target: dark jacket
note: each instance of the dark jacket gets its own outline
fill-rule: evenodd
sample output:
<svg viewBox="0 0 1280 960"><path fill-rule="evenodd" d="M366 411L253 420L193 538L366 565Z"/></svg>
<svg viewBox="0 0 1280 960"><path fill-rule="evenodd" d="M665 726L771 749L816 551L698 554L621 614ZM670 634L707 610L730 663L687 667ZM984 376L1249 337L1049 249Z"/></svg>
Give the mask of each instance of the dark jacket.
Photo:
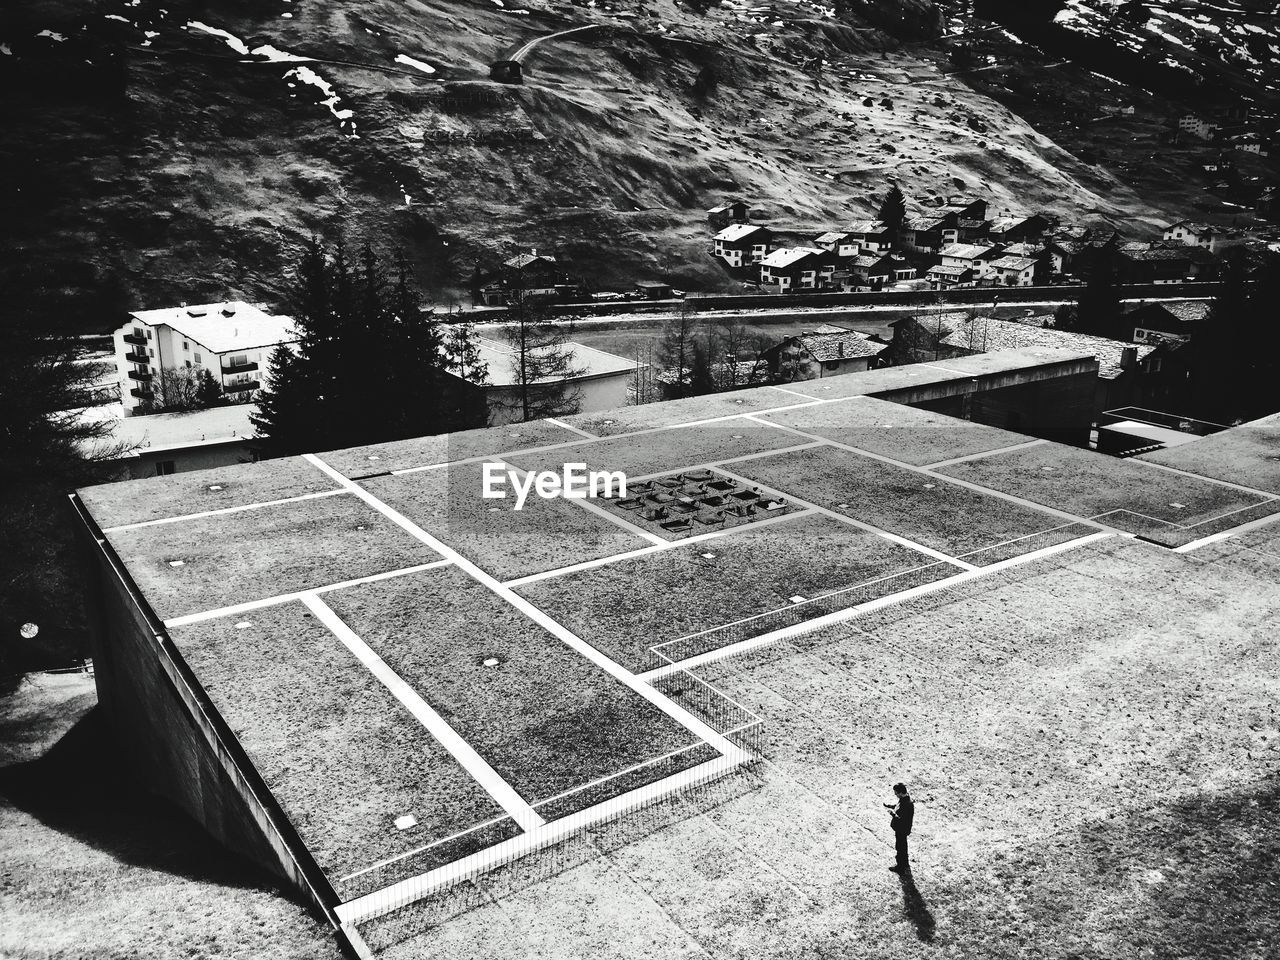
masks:
<svg viewBox="0 0 1280 960"><path fill-rule="evenodd" d="M914 817L914 803L909 795L904 795L899 798L898 803L891 809L891 825L894 832L906 835L911 833Z"/></svg>

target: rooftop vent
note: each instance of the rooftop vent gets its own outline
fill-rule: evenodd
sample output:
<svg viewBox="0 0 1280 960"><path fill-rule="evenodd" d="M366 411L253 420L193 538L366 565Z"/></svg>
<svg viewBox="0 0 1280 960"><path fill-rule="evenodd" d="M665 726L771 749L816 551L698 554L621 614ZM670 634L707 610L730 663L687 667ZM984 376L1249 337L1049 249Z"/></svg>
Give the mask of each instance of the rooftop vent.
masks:
<svg viewBox="0 0 1280 960"><path fill-rule="evenodd" d="M227 305L222 308L221 312L224 317L230 317L235 315L235 309L232 305Z"/></svg>
<svg viewBox="0 0 1280 960"><path fill-rule="evenodd" d="M416 826L418 822L414 816L406 814L395 819L394 823L397 829L403 831Z"/></svg>
<svg viewBox="0 0 1280 960"><path fill-rule="evenodd" d="M207 310L202 307L192 307L187 309L188 315L192 317L201 317L207 315Z"/></svg>

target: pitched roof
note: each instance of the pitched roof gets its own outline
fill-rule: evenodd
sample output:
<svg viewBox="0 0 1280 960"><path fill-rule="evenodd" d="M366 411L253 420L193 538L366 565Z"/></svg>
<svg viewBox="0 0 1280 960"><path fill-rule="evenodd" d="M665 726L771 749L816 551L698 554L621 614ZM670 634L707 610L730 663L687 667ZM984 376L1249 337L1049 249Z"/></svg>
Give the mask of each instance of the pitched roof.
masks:
<svg viewBox="0 0 1280 960"><path fill-rule="evenodd" d="M928 230L936 228L943 224L943 218L927 216L922 216L910 218L905 220L903 225L905 229L920 231Z"/></svg>
<svg viewBox="0 0 1280 960"><path fill-rule="evenodd" d="M1183 220L1171 224L1165 228L1166 233L1176 228L1181 227L1197 235L1215 232L1220 229L1205 223L1187 220Z"/></svg>
<svg viewBox="0 0 1280 960"><path fill-rule="evenodd" d="M1030 217L1019 215L1017 216L1006 216L993 219L989 222L989 230L997 232L1006 231L1027 221Z"/></svg>
<svg viewBox="0 0 1280 960"><path fill-rule="evenodd" d="M984 353L1032 347L1053 347L1094 354L1099 363L1099 377L1112 380L1122 372L1121 361L1125 348L1135 348L1139 361L1154 350L1154 346L1132 344L1091 335L985 317L970 319L962 318L947 324L949 331L941 340L945 344ZM933 326L930 320L925 328Z"/></svg>
<svg viewBox="0 0 1280 960"><path fill-rule="evenodd" d="M882 266L888 269L887 262L891 259L886 255L859 255L852 259L850 266L855 269L860 269L864 270Z"/></svg>
<svg viewBox="0 0 1280 960"><path fill-rule="evenodd" d="M744 239L754 233L763 229L761 226L750 224L732 224L715 235L714 240L725 242L735 242Z"/></svg>
<svg viewBox="0 0 1280 960"><path fill-rule="evenodd" d="M867 335L852 331L815 334L801 334L795 337L815 360L824 361L868 357L878 355L886 349L887 344L871 340Z"/></svg>
<svg viewBox="0 0 1280 960"><path fill-rule="evenodd" d="M152 326L166 324L188 339L216 353L273 346L282 343L296 342L300 336L291 317L269 315L257 307L242 301L229 301L199 305L191 305L135 312L131 314L134 320Z"/></svg>
<svg viewBox="0 0 1280 960"><path fill-rule="evenodd" d="M524 253L511 258L504 262L505 266L515 269L523 269L531 264L535 262L541 261L549 263L555 263L557 258L553 255L543 255L532 253Z"/></svg>
<svg viewBox="0 0 1280 960"><path fill-rule="evenodd" d="M883 222L878 220L857 220L848 224L847 229L849 232L857 234L872 234L885 232L887 228Z"/></svg>
<svg viewBox="0 0 1280 960"><path fill-rule="evenodd" d="M853 236L849 232L829 231L818 236L815 240L816 243L837 243L844 239Z"/></svg>
<svg viewBox="0 0 1280 960"><path fill-rule="evenodd" d="M962 266L944 265L940 264L932 267L928 270L928 274L935 275L953 277L960 277L967 273L972 274L972 268Z"/></svg>
<svg viewBox="0 0 1280 960"><path fill-rule="evenodd" d="M974 260L981 259L992 251L997 249L995 245L983 244L952 243L944 247L939 251L938 255L944 257L951 257Z"/></svg>
<svg viewBox="0 0 1280 960"><path fill-rule="evenodd" d="M991 262L991 268L1000 269L1021 271L1030 267L1034 267L1037 262L1034 258L1011 256L1003 256Z"/></svg>
<svg viewBox="0 0 1280 960"><path fill-rule="evenodd" d="M616 374L632 372L638 365L635 361L599 350L576 342L568 341L562 346L572 353L572 367L581 371L580 375L571 379L578 380ZM476 343L480 359L488 366L485 386L513 386L517 381L514 366L514 352L506 343L478 336ZM546 378L547 382L559 378Z"/></svg>
<svg viewBox="0 0 1280 960"><path fill-rule="evenodd" d="M782 268L790 266L806 258L824 252L813 248L801 247L789 247L774 251L760 261L761 267Z"/></svg>

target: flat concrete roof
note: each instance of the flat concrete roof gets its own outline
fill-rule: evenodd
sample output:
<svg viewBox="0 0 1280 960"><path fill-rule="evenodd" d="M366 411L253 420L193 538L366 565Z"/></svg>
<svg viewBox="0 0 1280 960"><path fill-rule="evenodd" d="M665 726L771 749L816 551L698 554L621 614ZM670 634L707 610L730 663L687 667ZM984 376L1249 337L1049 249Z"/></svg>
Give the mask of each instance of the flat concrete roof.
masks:
<svg viewBox="0 0 1280 960"><path fill-rule="evenodd" d="M1280 493L1263 465L1274 427L1269 421L1203 439L1221 452L1170 466L1106 456L894 404L870 394L959 389L982 378L1045 377L1092 369L1090 356L1031 348L482 431L85 489L80 496L338 893L340 911L387 960L434 950L457 956L667 957L896 954L944 933L959 952L977 955L1007 927L1009 902L1034 914L1064 880L1071 898L1113 898L1117 878L1081 873L1097 830L1118 830L1104 858L1125 877L1183 879L1137 830L1190 796L1206 801L1280 771L1274 711L1280 612ZM480 496L485 460L523 471L580 462L634 474L630 500L531 500L524 507ZM918 802L913 886L884 871L893 854L881 804L894 780L908 781ZM480 880L479 899L446 884L459 863L480 869L497 850L528 855ZM358 817L320 784L358 784ZM423 777L405 769L407 756L426 757Z"/></svg>

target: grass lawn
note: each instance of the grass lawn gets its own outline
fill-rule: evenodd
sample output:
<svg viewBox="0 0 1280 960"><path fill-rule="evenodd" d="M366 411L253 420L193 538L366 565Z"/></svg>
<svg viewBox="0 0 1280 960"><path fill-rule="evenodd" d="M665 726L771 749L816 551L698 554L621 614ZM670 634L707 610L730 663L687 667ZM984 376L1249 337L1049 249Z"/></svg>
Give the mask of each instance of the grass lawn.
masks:
<svg viewBox="0 0 1280 960"><path fill-rule="evenodd" d="M561 418L565 422L598 436L607 436L659 427L672 426L708 419L747 413L757 413L770 409L808 402L802 398L768 387L761 387L732 392L622 408Z"/></svg>
<svg viewBox="0 0 1280 960"><path fill-rule="evenodd" d="M106 484L82 489L78 492L96 521L103 528L299 496L338 488L336 483L305 459L297 457L173 474L168 476Z"/></svg>
<svg viewBox="0 0 1280 960"><path fill-rule="evenodd" d="M504 814L488 794L364 666L298 602L173 629L172 638L322 868L341 893L351 893L338 880L345 875ZM418 825L402 832L393 822L406 813L417 818ZM519 831L507 820L507 835ZM401 864L403 876L415 873Z"/></svg>
<svg viewBox="0 0 1280 960"><path fill-rule="evenodd" d="M508 451L544 446L581 439L580 435L557 425L542 420L493 428L485 428L330 451L318 454L323 461L344 475L352 479L399 470L452 462L479 456L493 455Z"/></svg>
<svg viewBox="0 0 1280 960"><path fill-rule="evenodd" d="M792 596L810 598L929 565L948 576L960 570L825 516L810 515L759 528L747 527L713 540L677 547L520 586L518 592L592 644L632 669L643 670L659 665L650 652L652 646L760 614L792 608ZM785 624L765 619L747 630L753 636ZM891 580L870 589L887 593L902 589ZM724 634L716 646L740 638ZM859 593L854 603L871 598Z"/></svg>
<svg viewBox="0 0 1280 960"><path fill-rule="evenodd" d="M108 538L159 616L166 619L435 561L441 558L356 497L346 494L112 533Z"/></svg>
<svg viewBox="0 0 1280 960"><path fill-rule="evenodd" d="M597 667L464 573L449 567L332 592L324 597L344 621L436 710L526 801L534 804L632 766L699 742L686 728ZM554 811L559 816L604 797L582 793ZM682 756L676 769L714 757L716 752L694 751ZM628 780L611 784L610 796L641 784ZM656 779L651 770L640 781Z"/></svg>
<svg viewBox="0 0 1280 960"><path fill-rule="evenodd" d="M0 703L0 841L5 863L0 872L0 955L17 960L111 960L135 957L216 957L231 960L339 960L340 954L327 925L302 905L280 894L270 876L220 847L175 808L143 791L130 773L126 759L99 712L91 676L34 677Z"/></svg>
<svg viewBox="0 0 1280 960"><path fill-rule="evenodd" d="M516 958L536 944L562 956L621 955L596 935L617 909L628 919L618 941L631 956L958 958L1113 960L1116 956L1269 958L1280 933L1280 897L1273 870L1280 843L1280 720L1276 713L1280 590L1242 565L1205 564L1140 543L1113 538L882 610L809 639L718 664L706 677L764 716L770 732L759 787L664 824L626 846L601 846L598 857L509 892L384 953L386 960L425 956ZM909 783L918 806L910 878L888 873L893 843L881 804L898 778Z"/></svg>
<svg viewBox="0 0 1280 960"><path fill-rule="evenodd" d="M1057 518L884 462L836 448L817 448L736 463L725 468L730 472L838 512L955 557L1062 526ZM1006 547L1023 553L1044 544L1028 539ZM976 554L971 562L981 565L1003 557L1004 552Z"/></svg>
<svg viewBox="0 0 1280 960"><path fill-rule="evenodd" d="M922 465L1026 442L1031 438L1003 430L871 397L855 398L766 414L761 418L837 442L914 465Z"/></svg>
<svg viewBox="0 0 1280 960"><path fill-rule="evenodd" d="M1181 445L1142 455L1142 459L1198 474L1280 494L1280 413Z"/></svg>
<svg viewBox="0 0 1280 960"><path fill-rule="evenodd" d="M746 420L735 419L716 423L674 428L635 437L620 437L551 451L513 456L509 462L523 469L549 469L560 472L566 462L585 462L590 469L621 470L629 478L646 476L798 445L807 441L792 434Z"/></svg>
<svg viewBox="0 0 1280 960"><path fill-rule="evenodd" d="M1222 525L1211 526L1208 522L1226 513L1262 503L1265 497L1086 450L1054 444L1043 444L941 468L938 472L1064 510L1084 518L1095 517L1111 525L1174 546L1217 531ZM1227 522L1231 525L1257 517L1256 511ZM1206 527L1188 532L1182 529L1201 524Z"/></svg>
<svg viewBox="0 0 1280 960"><path fill-rule="evenodd" d="M544 499L531 491L521 510L516 510L514 492L508 486L506 500L483 499L483 464L474 463L396 476L371 478L361 482L371 493L498 579L509 579L648 546L648 541L574 503L560 498Z"/></svg>

